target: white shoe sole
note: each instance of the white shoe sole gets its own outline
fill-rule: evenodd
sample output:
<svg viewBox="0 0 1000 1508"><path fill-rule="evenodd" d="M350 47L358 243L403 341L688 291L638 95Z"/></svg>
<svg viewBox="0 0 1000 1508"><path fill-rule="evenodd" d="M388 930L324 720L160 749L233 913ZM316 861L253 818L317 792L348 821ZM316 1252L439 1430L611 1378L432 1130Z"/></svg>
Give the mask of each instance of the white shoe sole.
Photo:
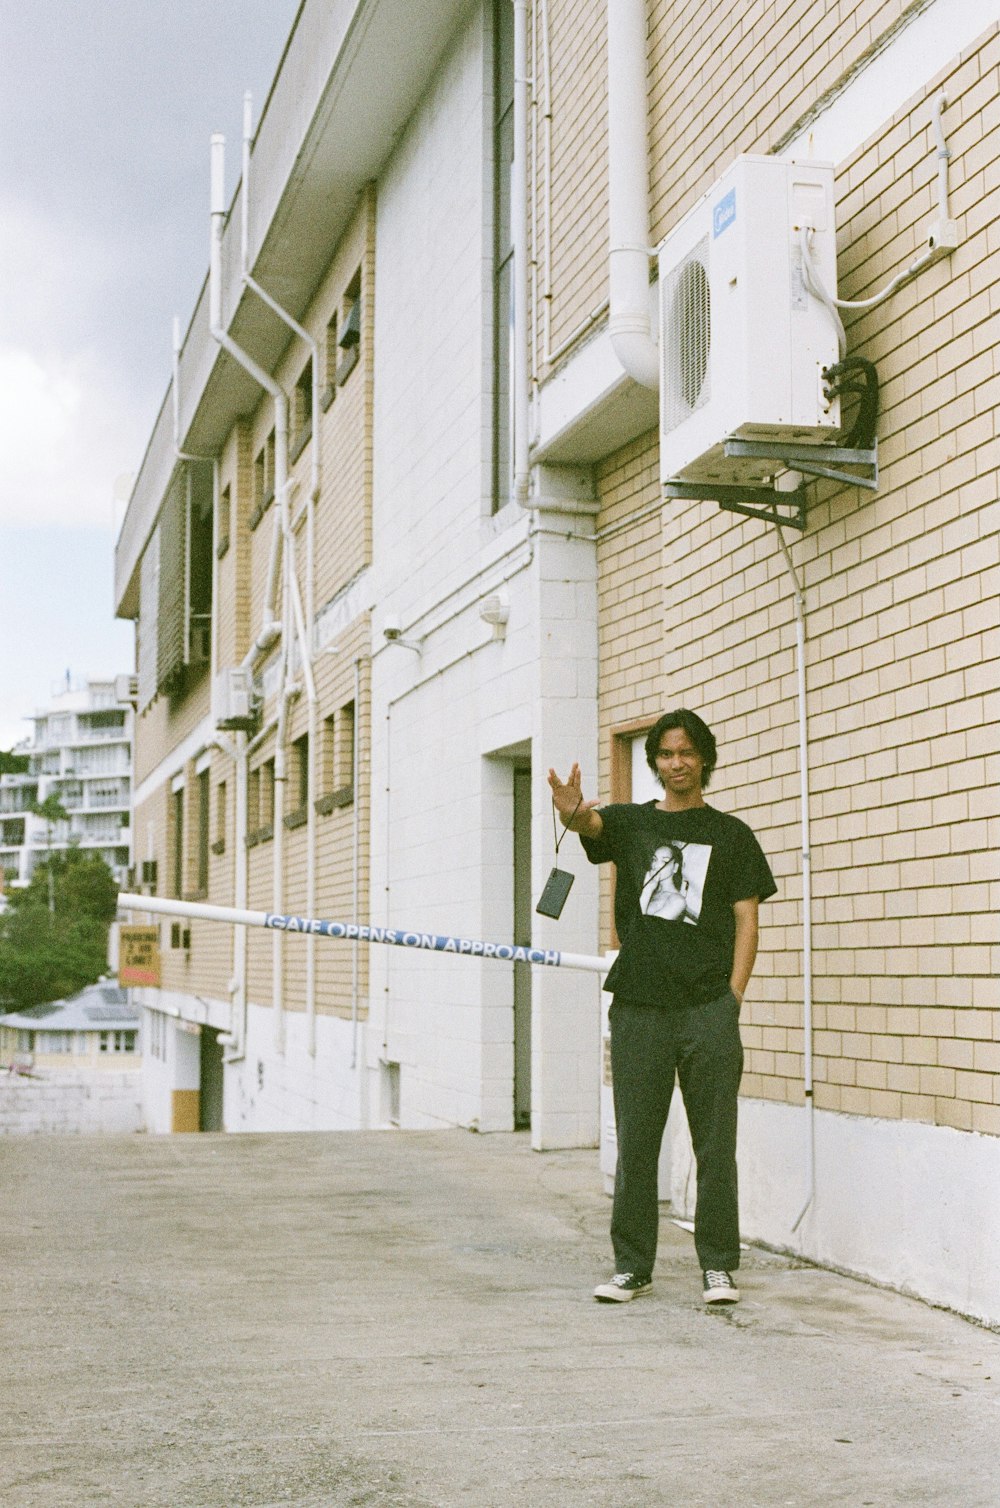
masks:
<svg viewBox="0 0 1000 1508"><path fill-rule="evenodd" d="M706 1304L734 1304L740 1301L740 1294L738 1289L713 1289L703 1291L703 1299Z"/></svg>
<svg viewBox="0 0 1000 1508"><path fill-rule="evenodd" d="M629 1302L636 1298L650 1293L652 1289L652 1284L648 1284L638 1289L625 1290L610 1284L601 1284L594 1289L594 1298L601 1302L609 1302L620 1303Z"/></svg>

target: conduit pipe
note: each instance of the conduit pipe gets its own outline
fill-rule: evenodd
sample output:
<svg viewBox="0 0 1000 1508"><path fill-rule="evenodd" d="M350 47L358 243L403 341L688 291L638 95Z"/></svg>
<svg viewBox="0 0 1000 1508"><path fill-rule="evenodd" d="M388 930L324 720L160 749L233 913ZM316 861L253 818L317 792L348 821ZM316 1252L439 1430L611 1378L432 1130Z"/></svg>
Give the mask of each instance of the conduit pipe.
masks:
<svg viewBox="0 0 1000 1508"><path fill-rule="evenodd" d="M290 532L286 544L291 556L289 568L295 599L295 611L307 687L308 709L308 775L306 908L311 915L316 907L317 828L314 802L317 785L316 772L318 729L318 704L312 669L312 630L314 619L315 510L320 494L320 353L318 343L308 330L292 317L251 275L249 265L249 221L250 165L252 138L252 94L244 94L242 154L241 219L241 275L243 284L258 296L307 347L311 356L311 433L310 488L306 514L306 602L304 614ZM307 1044L310 1055L315 1055L316 1044L315 991L316 964L315 941L311 940L307 948L306 983Z"/></svg>
<svg viewBox="0 0 1000 1508"><path fill-rule="evenodd" d="M358 915L360 907L360 876L359 767L358 763L359 743L361 676L362 659L359 655L354 662L354 712L352 732L352 778L354 786L352 821L352 907L354 915ZM359 1010L359 961L358 944L355 940L352 959L352 1046L351 1069L356 1071L358 1056Z"/></svg>
<svg viewBox="0 0 1000 1508"><path fill-rule="evenodd" d="M234 745L216 729L208 745L218 747L234 764L234 905L244 908L247 903L246 808L247 762L247 736L239 732ZM179 460L211 460L213 468L213 534L212 587L213 619L219 602L218 581L219 560L217 551L221 489L221 461L219 456L207 457L183 451L180 445L180 356L182 347L179 318L174 315L172 329L172 397L174 448ZM232 971L228 986L230 1005L230 1029L223 1044L227 1049L225 1063L234 1063L244 1059L246 1038L246 962L247 946L245 929L236 929L233 936ZM218 664L218 637L214 621L211 639L211 683L213 696Z"/></svg>
<svg viewBox="0 0 1000 1508"><path fill-rule="evenodd" d="M527 0L514 0L514 94L513 101L514 151L511 175L511 231L513 247L513 449L514 497L521 506L529 506L530 482L529 453L529 361L527 332L528 292L527 130L528 110L527 44Z"/></svg>
<svg viewBox="0 0 1000 1508"><path fill-rule="evenodd" d="M796 656L799 746L802 872L804 1091L807 1120L806 1177L807 1197L792 1227L796 1231L815 1197L815 1129L813 1079L812 917L809 774L805 655L805 595L781 527L776 524L775 528L793 586L796 633Z"/></svg>
<svg viewBox="0 0 1000 1508"><path fill-rule="evenodd" d="M542 207L542 232L544 251L540 323L543 331L541 361L546 368L552 366L608 311L609 301L605 298L581 320L556 348L552 347L552 307L553 303L551 246L552 156L552 97L548 5L547 0L541 0L533 9L532 26L533 90L532 183L541 187ZM544 175L538 171L537 128L533 121L537 118L539 86L541 90L541 99ZM535 205L538 197L537 187L532 193L532 241L537 269L538 241ZM539 315L536 299L533 305L534 348L537 353L537 330ZM538 381L538 360L533 361L534 383Z"/></svg>
<svg viewBox="0 0 1000 1508"><path fill-rule="evenodd" d="M609 198L609 329L613 350L626 373L641 385L657 391L659 385L659 363L657 347L650 324L649 266L650 262L647 115L646 0L607 0Z"/></svg>
<svg viewBox="0 0 1000 1508"><path fill-rule="evenodd" d="M222 268L222 240L226 219L225 196L225 136L214 132L211 138L211 223L209 291L209 320L211 337L273 398L275 422L275 493L278 506L269 572L268 599L271 614L243 663L251 669L259 654L271 647L280 632L283 638L278 747L275 756L275 791L274 888L275 903L280 905L283 896L282 847L279 836L282 829L283 811L279 812L284 782L284 752L282 744L285 679L288 661L287 647L288 591L283 591L284 630L278 628L272 616L278 576L279 529L283 534L287 527L288 435L288 400L278 382L230 337L223 325ZM281 933L274 937L272 979L276 984L274 1002L276 1035L280 1044L283 1037L283 950ZM242 980L242 1013L246 1013L246 976Z"/></svg>

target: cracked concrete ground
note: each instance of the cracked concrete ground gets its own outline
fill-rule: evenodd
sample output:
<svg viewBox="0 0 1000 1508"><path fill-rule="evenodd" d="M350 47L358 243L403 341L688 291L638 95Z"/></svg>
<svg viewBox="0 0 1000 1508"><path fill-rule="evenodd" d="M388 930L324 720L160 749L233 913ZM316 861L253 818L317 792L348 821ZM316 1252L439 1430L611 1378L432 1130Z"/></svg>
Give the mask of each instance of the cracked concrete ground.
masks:
<svg viewBox="0 0 1000 1508"><path fill-rule="evenodd" d="M1000 1501L1000 1335L895 1294L755 1249L745 1255L738 1309L705 1311L690 1236L665 1218L653 1294L626 1306L593 1303L592 1284L609 1273L608 1212L594 1152L532 1153L525 1137L448 1132L102 1138L11 1138L1 1142L3 1327L0 1345L0 1499L6 1508L267 1508L507 1508L528 1503L563 1508L648 1508L680 1502L695 1508L856 1507L996 1508Z"/></svg>

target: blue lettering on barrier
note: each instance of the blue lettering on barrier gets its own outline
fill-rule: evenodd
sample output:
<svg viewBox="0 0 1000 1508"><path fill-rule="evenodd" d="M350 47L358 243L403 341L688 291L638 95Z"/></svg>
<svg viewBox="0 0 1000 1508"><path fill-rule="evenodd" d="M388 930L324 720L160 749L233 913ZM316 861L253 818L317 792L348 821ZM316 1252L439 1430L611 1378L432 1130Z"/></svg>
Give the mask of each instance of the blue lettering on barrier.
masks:
<svg viewBox="0 0 1000 1508"><path fill-rule="evenodd" d="M411 932L399 933L395 929L265 912L264 925L267 929L365 942L381 943L468 956L559 967L562 954L558 951L444 935Z"/></svg>

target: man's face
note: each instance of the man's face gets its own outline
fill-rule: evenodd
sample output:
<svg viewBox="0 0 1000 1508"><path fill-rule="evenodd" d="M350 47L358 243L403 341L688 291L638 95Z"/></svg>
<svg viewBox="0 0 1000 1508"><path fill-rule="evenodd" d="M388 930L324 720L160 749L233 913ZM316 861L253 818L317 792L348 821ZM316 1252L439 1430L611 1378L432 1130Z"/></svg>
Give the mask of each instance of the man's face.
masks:
<svg viewBox="0 0 1000 1508"><path fill-rule="evenodd" d="M683 729L675 728L662 733L656 760L657 775L665 790L681 796L700 791L702 786L701 778L704 761Z"/></svg>

